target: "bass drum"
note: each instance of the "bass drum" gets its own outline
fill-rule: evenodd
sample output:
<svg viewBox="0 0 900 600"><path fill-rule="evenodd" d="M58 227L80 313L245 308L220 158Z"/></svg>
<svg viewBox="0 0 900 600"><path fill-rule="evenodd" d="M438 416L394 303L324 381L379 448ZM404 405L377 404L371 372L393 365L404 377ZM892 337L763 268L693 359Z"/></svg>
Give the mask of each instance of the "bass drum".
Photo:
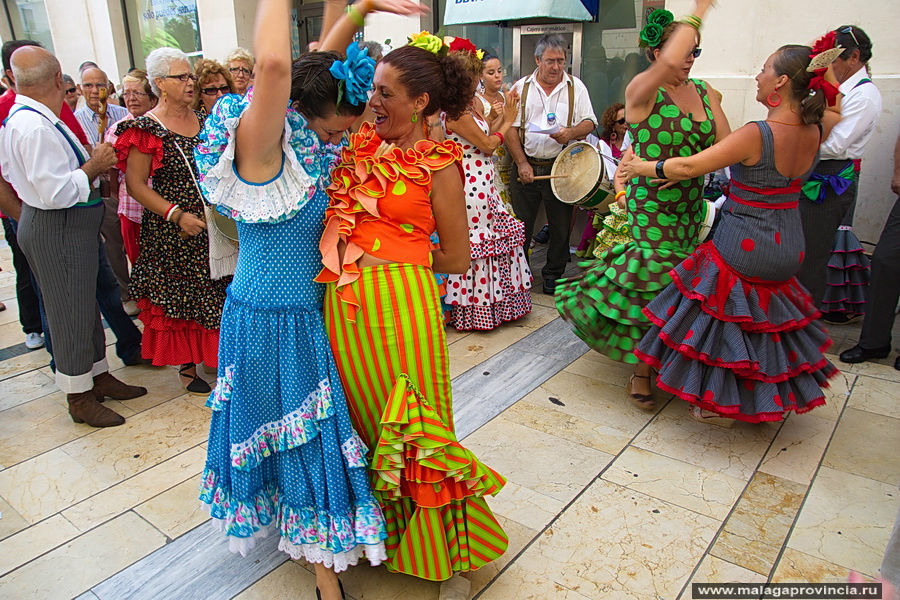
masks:
<svg viewBox="0 0 900 600"><path fill-rule="evenodd" d="M587 142L581 141L570 144L555 159L551 171L551 188L555 196L562 202L588 209L595 209L609 204L614 196L612 175L597 148Z"/></svg>

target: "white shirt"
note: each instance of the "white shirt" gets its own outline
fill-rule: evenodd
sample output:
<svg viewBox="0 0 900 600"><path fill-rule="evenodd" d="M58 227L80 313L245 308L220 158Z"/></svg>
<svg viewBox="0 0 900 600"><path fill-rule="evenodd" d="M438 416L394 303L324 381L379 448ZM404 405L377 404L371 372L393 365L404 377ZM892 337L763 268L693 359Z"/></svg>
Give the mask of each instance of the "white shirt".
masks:
<svg viewBox="0 0 900 600"><path fill-rule="evenodd" d="M516 82L513 87L520 95L526 81L531 82L526 100L525 113L525 128L530 122L542 129L548 128L552 125L547 118L548 113L555 113L556 117L553 124L563 127L567 126L569 113L568 98L568 82L572 80L574 87L574 110L572 122L573 127L585 120L589 120L596 125L598 120L594 114L586 86L577 78L565 73L561 81L548 96L536 79L537 70L531 75ZM544 159L555 158L564 148L547 134L525 132L524 146L525 154L530 157ZM523 127L520 110L512 127Z"/></svg>
<svg viewBox="0 0 900 600"><path fill-rule="evenodd" d="M47 106L25 95L18 94L7 122L0 130L0 168L4 177L13 187L23 202L35 208L46 210L64 209L88 200L91 192L87 174L78 167L89 158L77 138ZM64 129L65 135L53 125L58 124ZM75 153L80 152L81 163ZM34 110L21 109L22 105Z"/></svg>
<svg viewBox="0 0 900 600"><path fill-rule="evenodd" d="M882 97L874 83L858 83L867 77L866 69L862 68L841 84L838 89L843 95L841 102L841 119L834 127L820 149L820 159L861 159L866 145L874 133L878 119L882 110Z"/></svg>
<svg viewBox="0 0 900 600"><path fill-rule="evenodd" d="M81 125L92 146L97 146L101 141L99 138L99 114L95 112L85 104L74 112L75 116ZM125 108L109 103L107 107L108 124L111 125L116 123L125 118L129 113Z"/></svg>

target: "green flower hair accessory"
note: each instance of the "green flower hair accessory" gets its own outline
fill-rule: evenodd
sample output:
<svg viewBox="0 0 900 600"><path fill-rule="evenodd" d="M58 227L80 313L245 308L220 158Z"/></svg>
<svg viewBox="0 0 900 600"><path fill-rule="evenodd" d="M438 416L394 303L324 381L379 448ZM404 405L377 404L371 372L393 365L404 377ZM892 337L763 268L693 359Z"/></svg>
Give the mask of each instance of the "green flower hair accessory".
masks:
<svg viewBox="0 0 900 600"><path fill-rule="evenodd" d="M640 33L640 47L656 48L660 45L665 28L674 21L674 16L670 11L663 9L656 9L649 13L647 17L647 23Z"/></svg>
<svg viewBox="0 0 900 600"><path fill-rule="evenodd" d="M436 55L440 53L444 48L444 41L440 38L427 31L423 31L409 37L409 45L426 50Z"/></svg>

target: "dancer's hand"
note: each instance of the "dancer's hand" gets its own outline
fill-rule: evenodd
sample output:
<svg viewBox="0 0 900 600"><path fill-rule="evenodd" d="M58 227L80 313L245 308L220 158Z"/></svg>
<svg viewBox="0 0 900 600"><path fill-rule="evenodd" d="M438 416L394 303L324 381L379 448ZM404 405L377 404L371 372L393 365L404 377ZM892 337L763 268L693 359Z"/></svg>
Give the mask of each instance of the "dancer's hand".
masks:
<svg viewBox="0 0 900 600"><path fill-rule="evenodd" d="M637 157L634 152L632 147L629 147L623 155L619 163L616 173L616 177L621 179L623 182L629 179L639 176L638 170L639 164L646 162Z"/></svg>
<svg viewBox="0 0 900 600"><path fill-rule="evenodd" d="M504 118L504 122L511 124L514 122L519 112L520 104L520 98L518 93L515 90L507 94L505 105L502 107Z"/></svg>
<svg viewBox="0 0 900 600"><path fill-rule="evenodd" d="M402 15L423 15L429 13L429 8L413 0L368 0L369 13L370 12L384 12ZM361 4L365 3L367 0L362 0Z"/></svg>

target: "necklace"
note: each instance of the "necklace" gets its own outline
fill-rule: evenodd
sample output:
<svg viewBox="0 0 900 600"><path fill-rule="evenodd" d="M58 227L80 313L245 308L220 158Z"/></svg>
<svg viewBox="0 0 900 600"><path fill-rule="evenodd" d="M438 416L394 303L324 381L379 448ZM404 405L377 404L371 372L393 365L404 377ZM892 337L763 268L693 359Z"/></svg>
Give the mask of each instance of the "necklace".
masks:
<svg viewBox="0 0 900 600"><path fill-rule="evenodd" d="M777 123L788 126L801 126L805 124L803 123L793 123L785 122L773 119L766 119L767 122L776 123Z"/></svg>

